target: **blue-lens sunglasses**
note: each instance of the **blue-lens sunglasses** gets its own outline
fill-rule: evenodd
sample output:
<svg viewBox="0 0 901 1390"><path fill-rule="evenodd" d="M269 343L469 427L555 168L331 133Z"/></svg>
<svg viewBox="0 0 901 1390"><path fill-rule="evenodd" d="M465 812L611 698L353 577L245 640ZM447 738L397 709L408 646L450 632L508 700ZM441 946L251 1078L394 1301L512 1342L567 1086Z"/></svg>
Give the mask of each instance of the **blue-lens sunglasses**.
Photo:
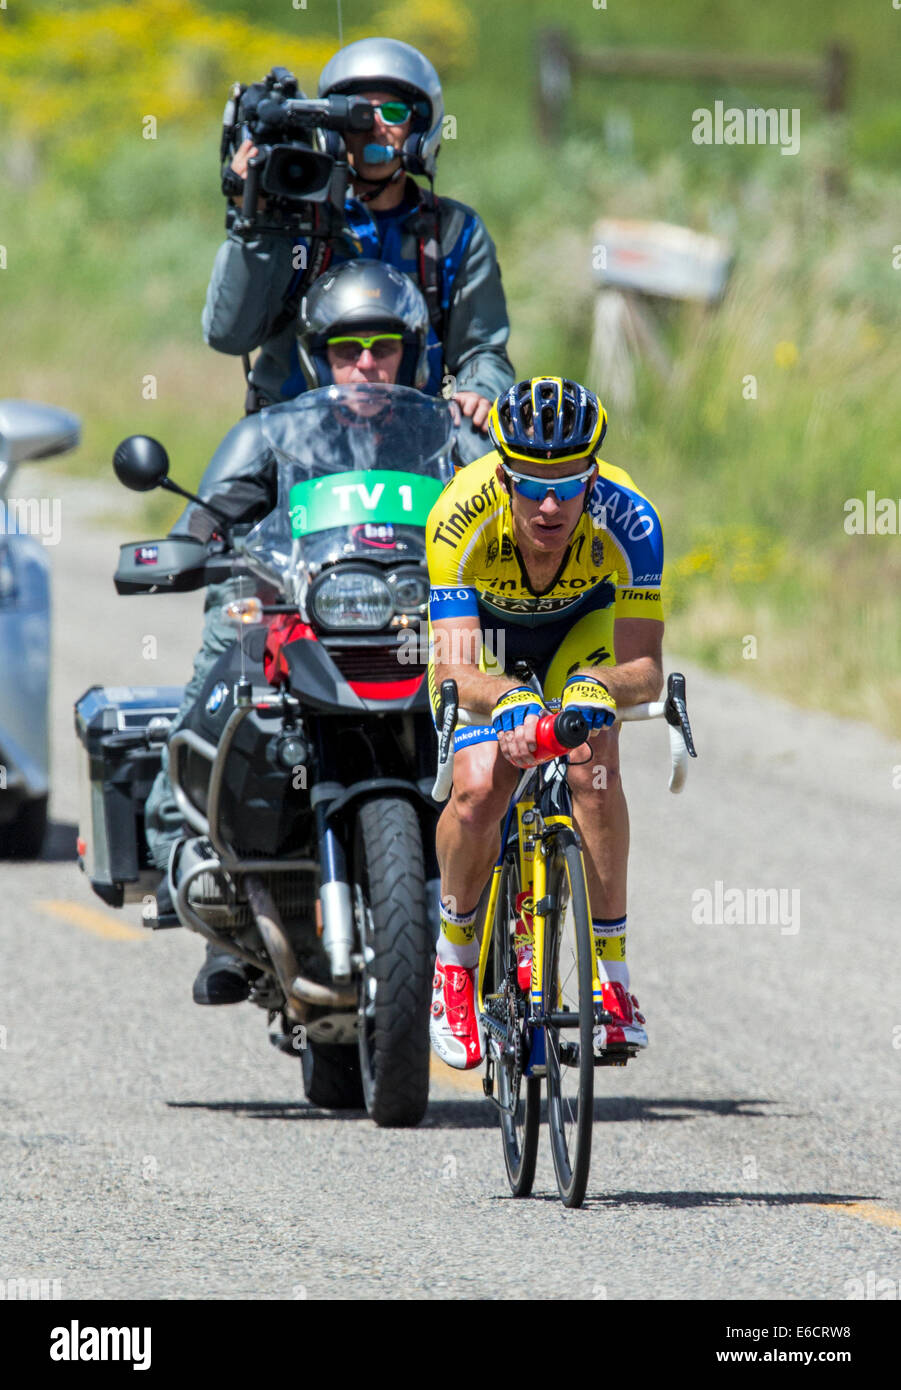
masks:
<svg viewBox="0 0 901 1390"><path fill-rule="evenodd" d="M554 491L558 503L571 500L584 491L586 484L594 469L594 463L585 471L580 474L546 480L516 473L502 462L502 468L511 481L516 491L533 502L543 502L548 493Z"/></svg>

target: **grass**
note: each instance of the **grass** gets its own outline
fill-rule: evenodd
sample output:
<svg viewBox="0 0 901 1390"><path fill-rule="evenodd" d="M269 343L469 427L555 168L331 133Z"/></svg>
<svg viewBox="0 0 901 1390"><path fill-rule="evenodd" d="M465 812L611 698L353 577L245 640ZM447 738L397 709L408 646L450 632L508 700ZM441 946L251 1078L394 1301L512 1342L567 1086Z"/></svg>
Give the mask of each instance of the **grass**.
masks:
<svg viewBox="0 0 901 1390"><path fill-rule="evenodd" d="M511 354L521 375L549 369L585 378L594 288L591 269L592 225L602 215L658 218L729 236L737 255L727 297L715 313L670 306L662 324L677 366L669 382L642 376L635 412L613 417L604 456L630 471L664 516L669 560L666 579L670 646L707 664L805 703L863 717L901 735L901 631L892 610L901 574L901 537L846 535L843 506L849 496L901 496L895 455L901 430L901 346L894 331L901 271L893 266L893 247L901 241L901 181L895 171L901 112L892 54L901 16L887 5L865 17L837 0L806 6L688 3L633 7L496 0L471 12L475 33L468 59L446 81L446 108L457 117L457 138L442 147L440 189L477 207L498 245L512 321ZM174 475L190 487L242 406L241 364L204 347L198 320L223 217L216 165L218 98L210 97L210 123L145 141L113 132L75 169L62 147L42 146L38 180L5 202L0 231L9 258L2 285L17 350L5 362L4 394L52 400L82 415L85 443L70 465L87 479L103 475L117 439L130 432L156 433L169 447ZM535 135L531 105L534 26L557 22L584 43L743 50L771 53L819 52L833 35L853 43L856 53L851 105L844 132L848 177L842 197L825 199L822 175L834 140L810 95L725 90L692 83L595 82L577 85L562 146L549 150ZM802 154L784 159L774 150L691 145L691 111L720 97L737 105L786 104L802 107ZM248 5L221 0L217 7L296 34L300 23L328 31L331 13L296 12L279 0ZM149 500L148 530L168 525L179 506L157 495ZM371 20L373 6L344 0L345 33ZM156 397L145 399L147 377L155 377ZM746 658L748 636L756 637L757 656Z"/></svg>

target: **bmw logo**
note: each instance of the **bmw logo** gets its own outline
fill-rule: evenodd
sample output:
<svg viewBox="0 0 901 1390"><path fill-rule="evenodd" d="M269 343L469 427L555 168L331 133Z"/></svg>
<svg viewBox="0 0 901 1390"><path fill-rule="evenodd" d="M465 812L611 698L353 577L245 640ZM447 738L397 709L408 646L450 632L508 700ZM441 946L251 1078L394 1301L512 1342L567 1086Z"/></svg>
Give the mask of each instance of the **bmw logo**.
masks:
<svg viewBox="0 0 901 1390"><path fill-rule="evenodd" d="M229 691L228 685L224 681L219 681L213 688L206 702L205 707L206 712L210 714L214 714L218 712L227 698Z"/></svg>

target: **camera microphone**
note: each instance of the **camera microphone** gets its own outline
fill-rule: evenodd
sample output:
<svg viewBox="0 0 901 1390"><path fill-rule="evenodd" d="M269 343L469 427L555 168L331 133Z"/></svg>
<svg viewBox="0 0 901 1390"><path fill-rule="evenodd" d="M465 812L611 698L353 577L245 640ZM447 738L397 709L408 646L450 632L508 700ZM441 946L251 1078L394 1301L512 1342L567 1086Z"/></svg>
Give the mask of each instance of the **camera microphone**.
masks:
<svg viewBox="0 0 901 1390"><path fill-rule="evenodd" d="M363 159L367 164L376 165L391 162L399 153L391 146L372 143L364 146L363 153Z"/></svg>

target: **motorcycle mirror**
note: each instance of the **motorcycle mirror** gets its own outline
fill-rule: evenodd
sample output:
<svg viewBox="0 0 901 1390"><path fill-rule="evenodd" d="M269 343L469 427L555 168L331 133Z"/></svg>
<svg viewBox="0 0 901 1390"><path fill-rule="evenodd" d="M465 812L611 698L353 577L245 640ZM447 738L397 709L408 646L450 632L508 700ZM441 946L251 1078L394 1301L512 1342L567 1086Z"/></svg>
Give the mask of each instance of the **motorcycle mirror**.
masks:
<svg viewBox="0 0 901 1390"><path fill-rule="evenodd" d="M4 465L11 468L27 460L35 460L68 451L76 447L80 438L80 422L76 416L62 409L31 401L6 399L0 401L0 473L4 472Z"/></svg>
<svg viewBox="0 0 901 1390"><path fill-rule="evenodd" d="M132 435L121 442L116 449L113 458L113 466L117 477L124 486L139 492L151 490L164 484L169 470L169 458L166 450L155 438L142 435Z"/></svg>

